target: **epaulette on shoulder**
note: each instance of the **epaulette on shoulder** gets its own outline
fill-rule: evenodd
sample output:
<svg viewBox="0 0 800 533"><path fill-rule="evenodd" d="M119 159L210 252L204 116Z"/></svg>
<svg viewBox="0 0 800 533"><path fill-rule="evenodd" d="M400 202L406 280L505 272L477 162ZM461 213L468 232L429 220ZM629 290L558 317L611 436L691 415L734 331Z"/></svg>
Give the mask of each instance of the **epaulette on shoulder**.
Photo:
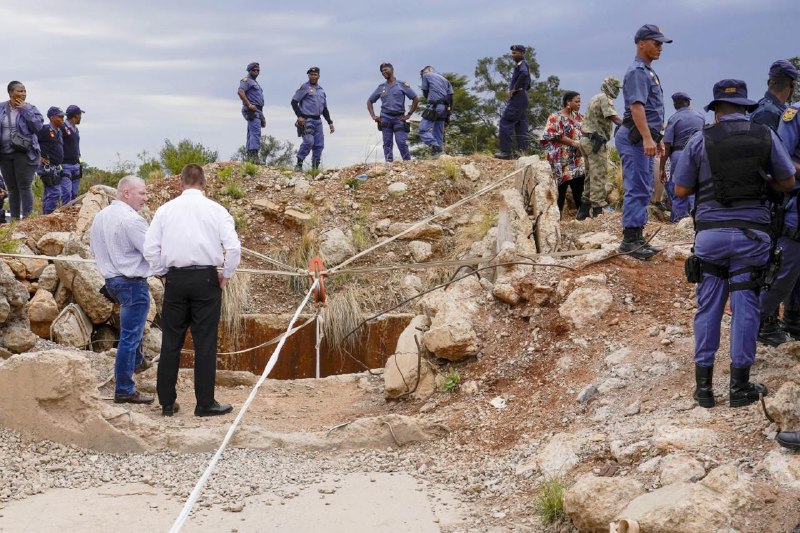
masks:
<svg viewBox="0 0 800 533"><path fill-rule="evenodd" d="M248 81L249 78L247 77L243 77L241 81L244 82Z"/></svg>
<svg viewBox="0 0 800 533"><path fill-rule="evenodd" d="M782 116L782 120L786 122L790 122L794 119L797 114L798 110L798 107L792 106L788 108L785 111Z"/></svg>

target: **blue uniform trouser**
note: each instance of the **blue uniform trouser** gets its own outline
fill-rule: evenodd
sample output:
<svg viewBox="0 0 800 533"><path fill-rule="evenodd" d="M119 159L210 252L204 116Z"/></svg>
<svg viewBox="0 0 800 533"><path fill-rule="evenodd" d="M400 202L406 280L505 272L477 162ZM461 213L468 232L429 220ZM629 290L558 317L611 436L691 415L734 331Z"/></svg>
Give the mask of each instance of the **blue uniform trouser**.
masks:
<svg viewBox="0 0 800 533"><path fill-rule="evenodd" d="M136 393L135 384L133 378L135 367L143 362L143 354L141 346L150 302L149 290L146 278L128 278L120 276L106 280L106 287L110 294L120 302L120 336L116 354L115 369L115 396L127 396Z"/></svg>
<svg viewBox="0 0 800 533"><path fill-rule="evenodd" d="M411 155L407 143L408 134L405 130L405 122L400 120L398 116L389 116L381 113L380 117L382 130L383 146L385 161L389 162L393 162L393 139L397 146L403 160L411 160Z"/></svg>
<svg viewBox="0 0 800 533"><path fill-rule="evenodd" d="M324 148L324 133L321 119L306 118L304 132L301 145L297 153L297 159L304 160L311 151L312 154L312 161L317 162L321 161L321 154Z"/></svg>
<svg viewBox="0 0 800 533"><path fill-rule="evenodd" d="M71 182L71 196L70 201L75 199L78 195L80 184L81 170L80 163L71 164L65 163L61 165L63 172L70 178Z"/></svg>
<svg viewBox="0 0 800 533"><path fill-rule="evenodd" d="M674 223L685 217L689 216L690 212L694 207L694 194L684 198L679 198L675 193L675 186L673 172L682 153L682 149L671 153L669 157L671 173L669 182L665 185L670 198L672 207L671 212L670 221Z"/></svg>
<svg viewBox="0 0 800 533"><path fill-rule="evenodd" d="M719 348L722 318L729 295L732 315L730 334L730 353L732 365L738 368L751 366L755 362L756 340L760 322L760 311L759 292L751 289L729 291L729 282L744 282L750 280L751 273L738 274L726 280L704 272L696 290L697 306L694 322L695 348L695 363L702 366L713 366L716 352ZM701 260L736 271L743 268L764 266L768 261L771 245L770 237L764 232L734 228L701 230L696 236L694 251Z"/></svg>
<svg viewBox="0 0 800 533"><path fill-rule="evenodd" d="M794 240L787 237L781 237L778 242L778 246L782 249L782 260L779 271L775 280L768 291L762 292L761 297L761 320L776 313L781 302L792 294L797 281L800 277L800 242ZM792 308L788 304L786 308Z"/></svg>
<svg viewBox="0 0 800 533"><path fill-rule="evenodd" d="M516 143L519 150L525 152L528 147L528 111L529 101L527 92L523 91L517 91L509 100L504 110L499 123L499 142L501 152L510 153L512 149L512 140L516 138Z"/></svg>
<svg viewBox="0 0 800 533"><path fill-rule="evenodd" d="M42 208L43 214L51 214L59 205L64 205L71 200L72 190L72 185L70 177L62 171L60 173L60 182L52 186L45 186L42 201ZM40 166L37 171L41 177L44 168Z"/></svg>
<svg viewBox="0 0 800 533"><path fill-rule="evenodd" d="M247 123L247 130L246 151L257 151L260 149L261 139L261 120L263 116L262 111L257 109L257 110L253 112L253 119L248 119L249 110L243 106L242 109L242 114Z"/></svg>
<svg viewBox="0 0 800 533"><path fill-rule="evenodd" d="M628 139L629 129L624 126L619 127L615 136L615 144L621 158L624 193L623 202L622 224L623 228L637 228L644 227L647 222L647 206L651 199L654 187L653 174L653 158L645 155L642 142L633 146Z"/></svg>
<svg viewBox="0 0 800 533"><path fill-rule="evenodd" d="M444 143L444 136L446 107L443 103L434 107L437 117L434 121L422 117L419 126L419 135L424 144L430 147L442 148Z"/></svg>

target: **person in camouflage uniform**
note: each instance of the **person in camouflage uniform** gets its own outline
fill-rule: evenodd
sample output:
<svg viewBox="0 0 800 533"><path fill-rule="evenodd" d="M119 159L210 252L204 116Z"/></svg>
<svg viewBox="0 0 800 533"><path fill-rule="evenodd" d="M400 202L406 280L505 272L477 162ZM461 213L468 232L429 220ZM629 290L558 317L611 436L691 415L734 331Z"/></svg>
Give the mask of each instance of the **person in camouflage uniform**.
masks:
<svg viewBox="0 0 800 533"><path fill-rule="evenodd" d="M595 217L603 213L603 208L608 206L606 184L607 180L608 150L607 144L612 134L612 123L618 125L622 123L622 119L618 115L614 107L614 100L619 94L622 84L617 78L607 77L601 85L601 92L592 97L585 114L582 126L583 135L580 140L580 148L584 155L587 183L584 189L581 207L577 215L577 220L583 220L590 216Z"/></svg>

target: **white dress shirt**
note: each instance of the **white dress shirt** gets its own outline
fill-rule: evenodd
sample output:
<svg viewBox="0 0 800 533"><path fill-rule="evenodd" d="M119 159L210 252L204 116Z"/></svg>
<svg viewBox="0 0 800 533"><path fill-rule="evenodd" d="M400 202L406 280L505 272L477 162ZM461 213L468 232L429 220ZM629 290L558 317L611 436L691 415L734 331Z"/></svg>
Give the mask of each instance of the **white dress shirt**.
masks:
<svg viewBox="0 0 800 533"><path fill-rule="evenodd" d="M120 200L113 200L110 205L99 212L94 218L91 229L91 248L96 260L98 268L105 279L121 276L130 277L146 277L152 275L151 267L143 255L143 247L148 225L144 218L135 211L131 206Z"/></svg>
<svg viewBox="0 0 800 533"><path fill-rule="evenodd" d="M223 277L228 278L232 277L240 261L241 247L235 228L233 218L223 206L205 197L200 189L185 189L181 195L158 208L146 234L144 245L144 255L156 275L164 275L170 267L205 266L223 266Z"/></svg>

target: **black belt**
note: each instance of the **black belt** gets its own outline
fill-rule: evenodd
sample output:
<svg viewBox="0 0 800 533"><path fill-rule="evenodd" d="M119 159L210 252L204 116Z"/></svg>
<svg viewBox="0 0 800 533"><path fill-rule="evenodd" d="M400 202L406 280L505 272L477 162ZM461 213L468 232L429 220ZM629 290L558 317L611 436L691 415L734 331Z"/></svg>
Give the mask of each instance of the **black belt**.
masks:
<svg viewBox="0 0 800 533"><path fill-rule="evenodd" d="M675 152L680 151L684 149L686 145L683 145L679 146L675 146L671 147L671 152Z"/></svg>
<svg viewBox="0 0 800 533"><path fill-rule="evenodd" d="M216 266L206 265L190 265L192 266L178 267L169 267L168 270L171 271L178 271L199 270L205 270L212 269L216 270Z"/></svg>
<svg viewBox="0 0 800 533"><path fill-rule="evenodd" d="M65 159L63 163L68 164L78 164L81 162L77 159Z"/></svg>
<svg viewBox="0 0 800 533"><path fill-rule="evenodd" d="M119 276L115 276L108 279L115 279L122 278L127 280L136 281L145 281L148 279L145 277L130 277L121 275Z"/></svg>
<svg viewBox="0 0 800 533"><path fill-rule="evenodd" d="M259 110L263 110L263 105L260 105L254 104L257 109Z"/></svg>
<svg viewBox="0 0 800 533"><path fill-rule="evenodd" d="M305 115L305 114L301 116L305 119L313 119L318 120L320 119L320 115Z"/></svg>
<svg viewBox="0 0 800 533"><path fill-rule="evenodd" d="M405 114L402 112L397 112L399 113L382 111L381 114L391 117L397 117L402 116Z"/></svg>

